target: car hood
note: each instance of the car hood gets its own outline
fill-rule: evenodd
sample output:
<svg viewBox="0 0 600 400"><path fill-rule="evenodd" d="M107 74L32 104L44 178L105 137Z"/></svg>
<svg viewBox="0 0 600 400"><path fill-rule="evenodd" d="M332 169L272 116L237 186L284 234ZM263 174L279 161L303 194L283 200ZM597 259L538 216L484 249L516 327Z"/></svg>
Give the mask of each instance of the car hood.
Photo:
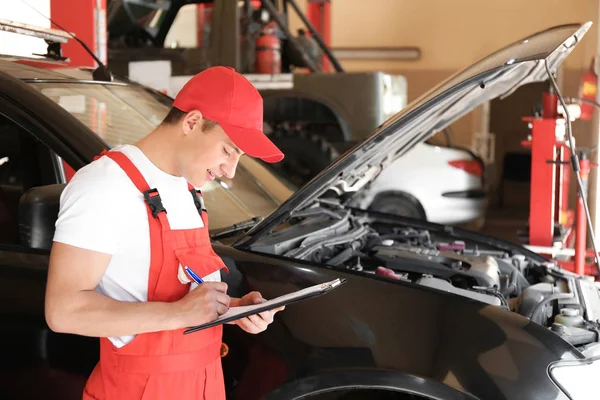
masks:
<svg viewBox="0 0 600 400"><path fill-rule="evenodd" d="M417 144L426 140L483 103L496 98L507 96L523 85L547 80L546 62L553 74L593 24L588 22L581 24L570 24L553 27L537 33L502 48L450 77L410 104L375 130L369 137L349 150L293 195L274 212L248 232L244 241L255 239L290 217L296 211L307 206L325 193L332 191L339 195L355 192L373 180L382 170Z"/></svg>

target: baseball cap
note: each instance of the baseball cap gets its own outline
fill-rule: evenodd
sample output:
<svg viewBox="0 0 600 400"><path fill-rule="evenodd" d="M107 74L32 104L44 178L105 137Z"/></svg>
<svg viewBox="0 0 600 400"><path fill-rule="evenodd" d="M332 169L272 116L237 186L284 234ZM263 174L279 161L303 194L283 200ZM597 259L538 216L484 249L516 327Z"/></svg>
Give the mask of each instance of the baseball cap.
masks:
<svg viewBox="0 0 600 400"><path fill-rule="evenodd" d="M218 123L236 146L251 157L259 158L268 163L280 162L284 157L283 153L277 148L263 132L263 100L257 89L243 76L230 67L216 66L204 70L193 77L183 86L174 99L173 106L186 113L195 109L200 111L206 119L212 120Z"/></svg>

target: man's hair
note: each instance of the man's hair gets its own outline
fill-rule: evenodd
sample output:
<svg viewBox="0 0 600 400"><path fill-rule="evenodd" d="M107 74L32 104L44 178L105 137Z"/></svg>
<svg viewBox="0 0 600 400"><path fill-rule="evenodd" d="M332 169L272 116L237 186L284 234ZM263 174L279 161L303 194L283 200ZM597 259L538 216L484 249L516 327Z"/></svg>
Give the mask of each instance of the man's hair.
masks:
<svg viewBox="0 0 600 400"><path fill-rule="evenodd" d="M187 113L180 110L174 107L172 107L161 123L167 125L174 125L178 123ZM203 120L202 131L208 131L219 124L215 121L204 118Z"/></svg>

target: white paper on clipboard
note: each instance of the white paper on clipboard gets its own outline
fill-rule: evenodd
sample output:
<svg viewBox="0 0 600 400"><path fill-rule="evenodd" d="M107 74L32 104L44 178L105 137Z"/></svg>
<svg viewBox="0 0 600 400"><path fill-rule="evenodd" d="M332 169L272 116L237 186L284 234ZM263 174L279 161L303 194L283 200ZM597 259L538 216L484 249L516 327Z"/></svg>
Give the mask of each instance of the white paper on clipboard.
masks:
<svg viewBox="0 0 600 400"><path fill-rule="evenodd" d="M192 327L185 331L186 334L239 319L251 315L277 308L285 305L324 294L344 283L345 279L337 279L319 284L271 299L265 302L247 306L231 307L227 312L223 314L217 319L201 326Z"/></svg>

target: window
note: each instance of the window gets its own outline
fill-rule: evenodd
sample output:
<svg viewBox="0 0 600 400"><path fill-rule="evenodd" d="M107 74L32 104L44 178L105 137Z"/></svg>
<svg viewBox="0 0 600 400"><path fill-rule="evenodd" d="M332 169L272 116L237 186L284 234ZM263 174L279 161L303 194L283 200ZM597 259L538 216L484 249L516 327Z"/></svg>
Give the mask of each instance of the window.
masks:
<svg viewBox="0 0 600 400"><path fill-rule="evenodd" d="M33 187L57 182L54 164L50 150L27 131L8 118L0 114L0 244L19 244L18 215L19 200L24 192Z"/></svg>
<svg viewBox="0 0 600 400"><path fill-rule="evenodd" d="M169 111L169 106L156 100L156 98L146 90L138 87L129 86L67 83L50 83L39 84L35 83L34 87L69 112L76 118L105 140L110 146L114 147L124 144L131 144L140 140L159 124Z"/></svg>

